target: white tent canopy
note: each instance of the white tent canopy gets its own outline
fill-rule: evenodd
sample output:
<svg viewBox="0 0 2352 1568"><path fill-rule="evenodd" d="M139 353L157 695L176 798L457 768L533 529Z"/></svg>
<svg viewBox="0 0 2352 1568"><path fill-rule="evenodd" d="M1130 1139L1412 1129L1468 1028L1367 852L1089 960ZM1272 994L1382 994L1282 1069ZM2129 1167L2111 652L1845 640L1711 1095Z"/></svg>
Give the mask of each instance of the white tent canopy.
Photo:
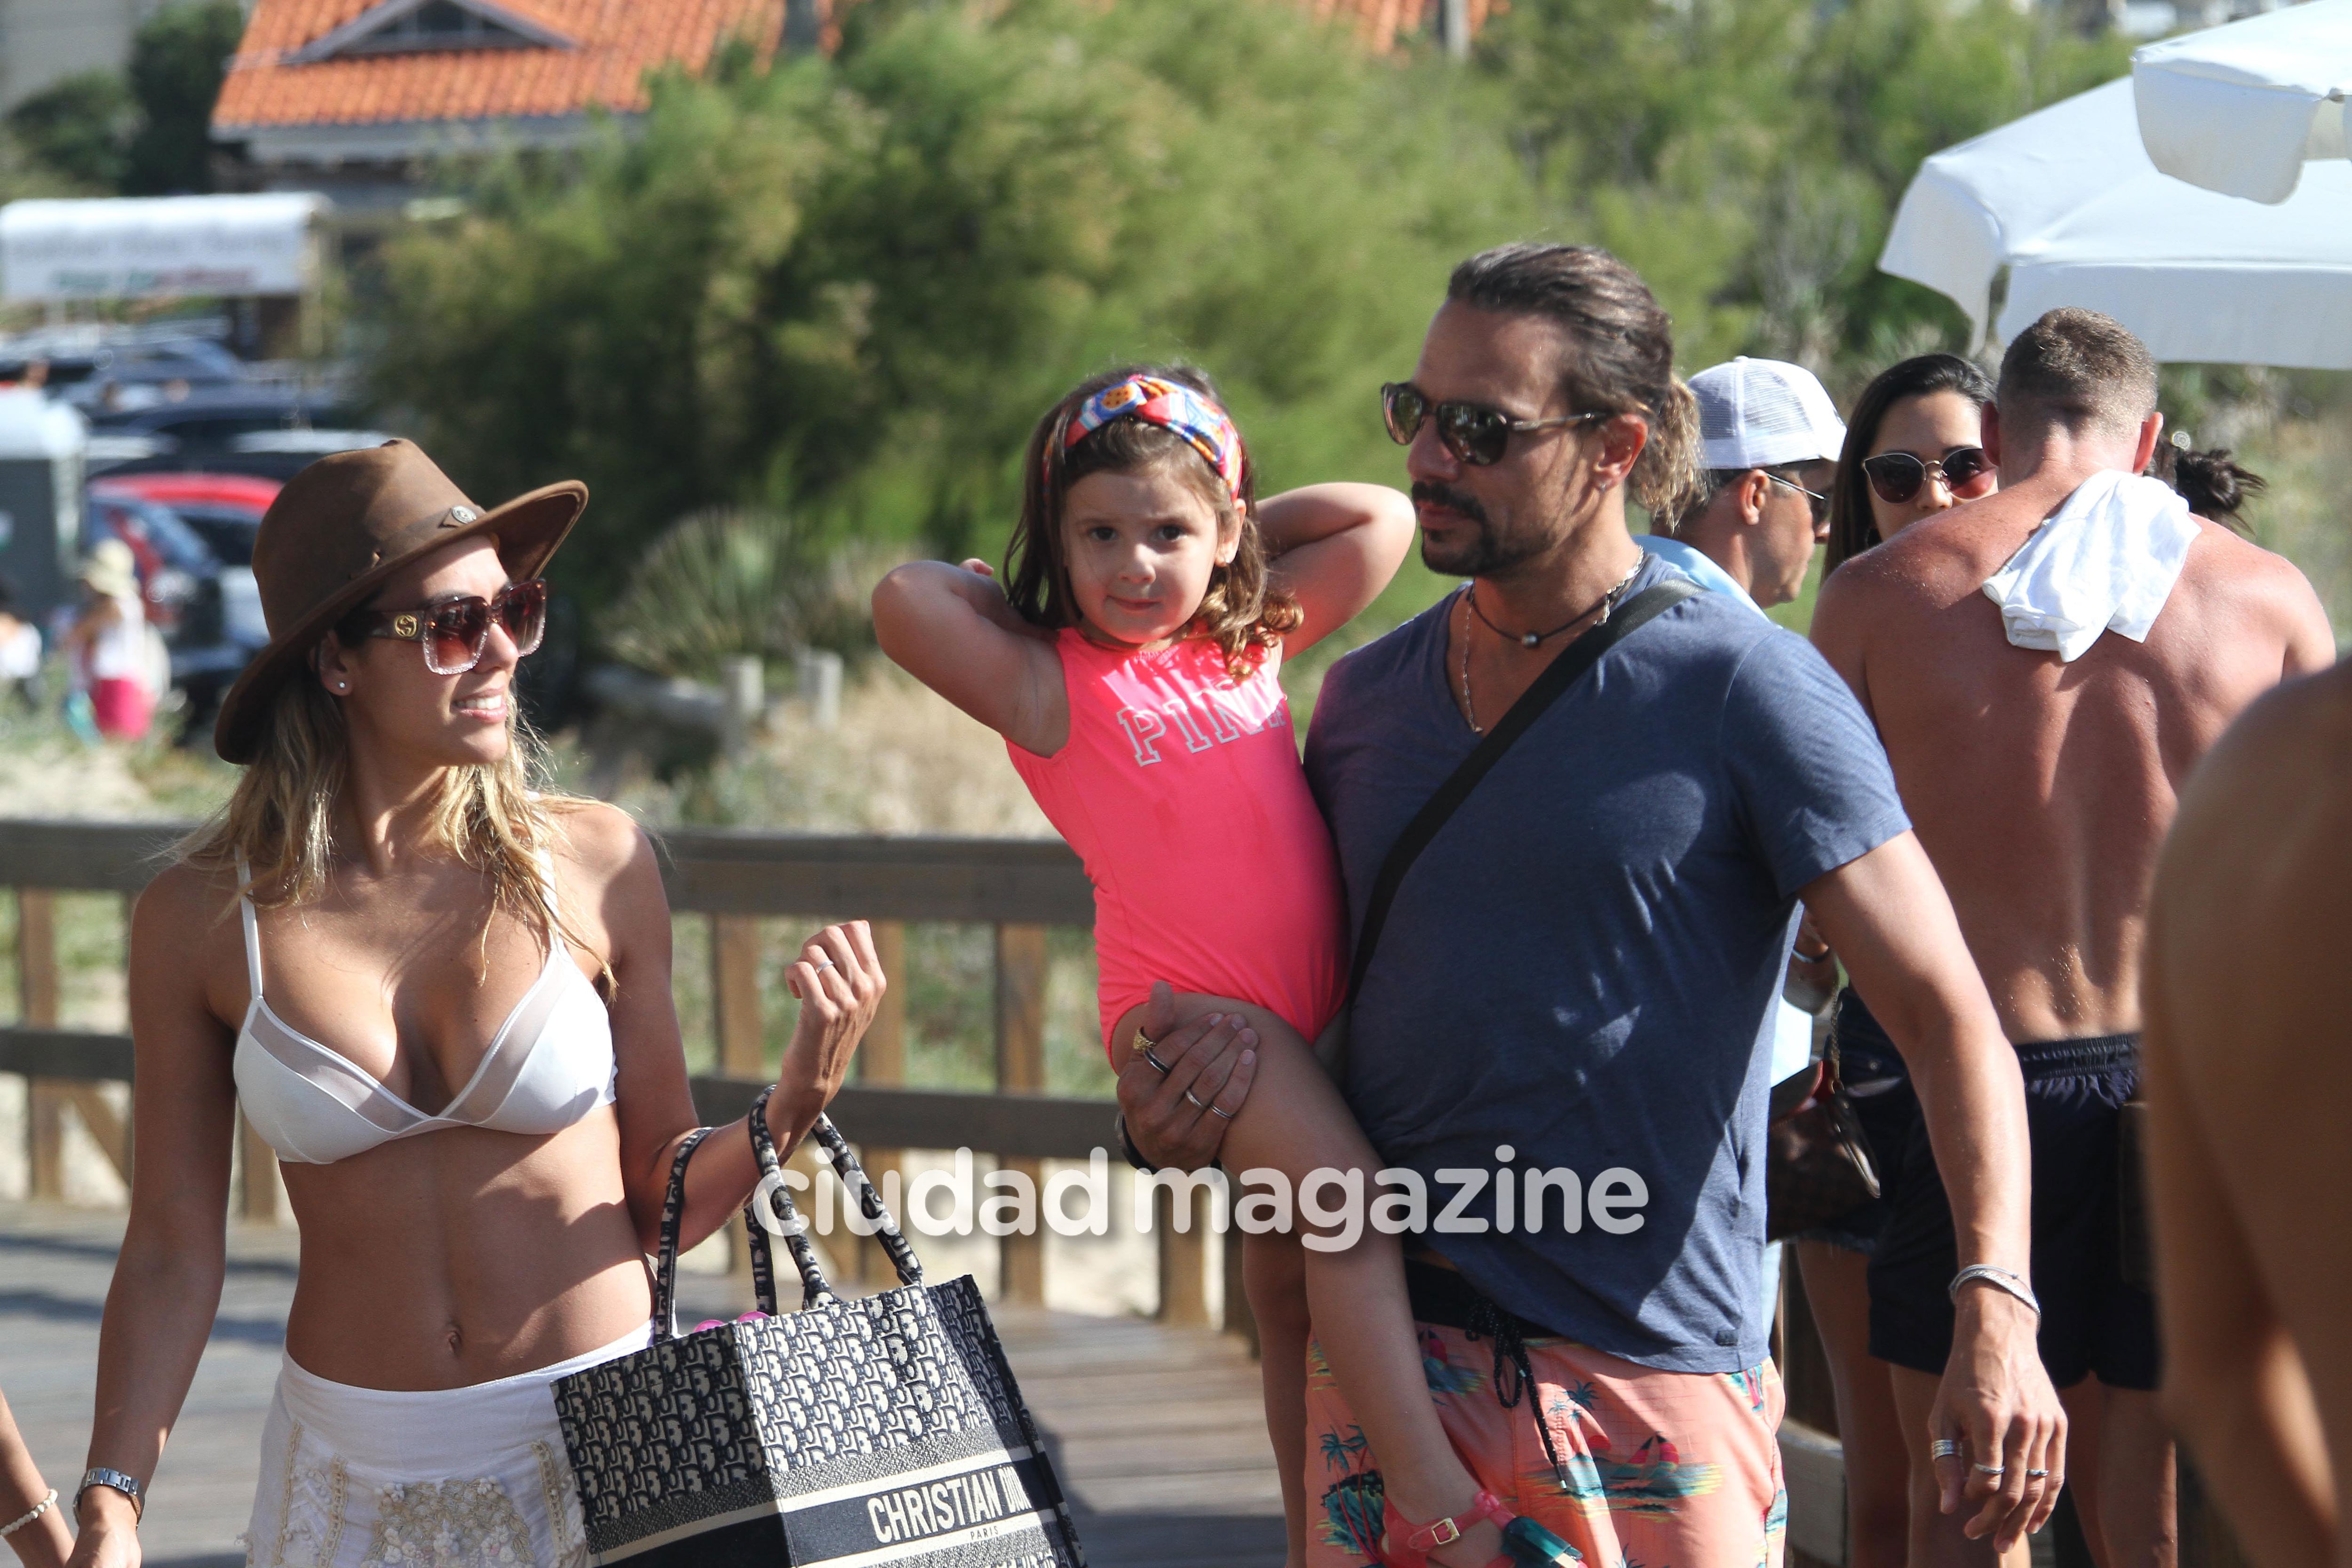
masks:
<svg viewBox="0 0 2352 1568"><path fill-rule="evenodd" d="M1994 335L2007 340L2051 308L2077 305L2107 312L2132 329L2160 361L2352 369L2352 162L2311 164L2291 199L2268 206L2204 190L2158 172L2141 141L2128 78L2074 97L1928 158L1905 195L1879 264L1884 270L1924 284L1958 301L1981 336L1996 274L2006 266L2010 282Z"/></svg>
<svg viewBox="0 0 2352 1568"><path fill-rule="evenodd" d="M327 206L323 196L307 193L144 198L35 199L12 202L0 211L0 296L14 300L300 295L315 287L317 265L312 220Z"/></svg>
<svg viewBox="0 0 2352 1568"><path fill-rule="evenodd" d="M2133 81L2139 129L2154 165L2167 174L2206 188L2265 203L2284 202L2295 191L2306 161L2346 159L2352 90L2352 0L2309 0L2265 15L2145 46L2133 56Z"/></svg>

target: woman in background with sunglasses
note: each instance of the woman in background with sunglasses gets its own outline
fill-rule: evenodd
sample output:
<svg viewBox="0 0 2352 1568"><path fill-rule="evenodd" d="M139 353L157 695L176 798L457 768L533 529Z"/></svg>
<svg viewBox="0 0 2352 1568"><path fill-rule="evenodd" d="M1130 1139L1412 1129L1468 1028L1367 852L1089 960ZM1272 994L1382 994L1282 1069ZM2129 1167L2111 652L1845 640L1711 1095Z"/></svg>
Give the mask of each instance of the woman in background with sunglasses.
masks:
<svg viewBox="0 0 2352 1568"><path fill-rule="evenodd" d="M1982 408L1993 399L1993 384L1981 369L1956 354L1932 353L1900 362L1874 379L1854 404L1832 494L1832 517L1825 573L1911 524L1998 489L1998 473L1981 446Z"/></svg>
<svg viewBox="0 0 2352 1568"><path fill-rule="evenodd" d="M129 951L138 1152L130 1222L104 1313L89 1467L75 1493L76 1566L135 1564L142 1494L190 1385L219 1300L236 1113L277 1152L303 1245L251 1521L248 1563L333 1565L429 1562L440 1568L584 1563L582 1510L548 1384L646 1342L651 1301L646 1272L674 1163L691 1152L681 1230L690 1246L742 1205L760 1173L742 1123L688 1147L694 1117L670 991L670 918L651 845L625 815L595 802L533 792L537 742L515 712L514 676L545 626L544 567L586 500L579 484L552 485L484 513L409 443L324 458L289 482L260 526L253 563L273 638L223 702L215 745L245 770L230 802L139 898ZM802 1007L766 1116L780 1151L798 1142L837 1088L883 986L866 925L823 931L786 972Z"/></svg>
<svg viewBox="0 0 2352 1568"><path fill-rule="evenodd" d="M1969 361L1945 353L1902 361L1870 382L1854 405L1832 487L1825 574L1910 525L1996 489L1997 473L1981 447L1981 410L1994 395L1990 378ZM1801 1276L1826 1353L1847 1461L1848 1562L1854 1568L1902 1568L1907 1550L1908 1470L1888 1364L1869 1354L1868 1258L1889 1207L1885 1194L1833 1226L1800 1235L1796 1249ZM1926 1132L1902 1058L1848 989L1836 1001L1841 1075L1868 1139L1881 1183L1892 1183L1908 1141Z"/></svg>

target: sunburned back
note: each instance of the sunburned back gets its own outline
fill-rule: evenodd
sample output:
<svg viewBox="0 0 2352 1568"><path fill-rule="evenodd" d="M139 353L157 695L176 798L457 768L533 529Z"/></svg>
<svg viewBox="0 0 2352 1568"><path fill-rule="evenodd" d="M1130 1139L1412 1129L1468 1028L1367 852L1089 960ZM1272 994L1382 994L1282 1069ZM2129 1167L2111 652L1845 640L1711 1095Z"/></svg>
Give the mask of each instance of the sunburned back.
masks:
<svg viewBox="0 0 2352 1568"><path fill-rule="evenodd" d="M1980 590L2073 488L2033 482L1914 527L1841 571L1843 626L1824 637L1825 648L1853 680L1857 673L1918 834L1949 891L1964 933L2011 1038L2024 1041L2123 1033L2138 1027L2140 956L2147 885L2184 775L2244 706L2281 679L2316 605L2293 566L2207 522L2145 643L2106 632L2074 662L2009 644L2000 610Z"/></svg>

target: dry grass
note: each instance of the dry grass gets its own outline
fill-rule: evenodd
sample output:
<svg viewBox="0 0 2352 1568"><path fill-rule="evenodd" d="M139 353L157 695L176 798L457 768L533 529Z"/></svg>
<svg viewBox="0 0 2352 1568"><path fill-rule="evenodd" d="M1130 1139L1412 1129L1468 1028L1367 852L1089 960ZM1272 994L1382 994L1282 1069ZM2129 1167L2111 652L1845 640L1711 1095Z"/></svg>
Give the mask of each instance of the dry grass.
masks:
<svg viewBox="0 0 2352 1568"><path fill-rule="evenodd" d="M665 784L640 769L626 774L613 798L650 826L682 825L761 826L791 831L1052 837L1055 832L1013 771L1000 737L879 658L867 661L846 684L837 729L815 729L804 706L788 701L749 755Z"/></svg>

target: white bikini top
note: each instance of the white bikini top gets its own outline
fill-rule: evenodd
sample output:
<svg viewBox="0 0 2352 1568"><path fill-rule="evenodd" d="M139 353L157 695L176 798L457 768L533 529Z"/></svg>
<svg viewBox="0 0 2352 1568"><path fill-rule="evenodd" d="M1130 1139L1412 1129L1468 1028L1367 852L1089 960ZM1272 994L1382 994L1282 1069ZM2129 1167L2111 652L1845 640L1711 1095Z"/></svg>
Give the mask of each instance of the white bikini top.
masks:
<svg viewBox="0 0 2352 1568"><path fill-rule="evenodd" d="M235 1049L232 1072L247 1121L286 1163L328 1164L393 1141L451 1127L476 1127L537 1136L561 1131L614 1098L615 1063L608 1013L592 984L582 974L551 924L549 955L541 974L503 1022L471 1077L437 1115L421 1111L343 1056L289 1026L265 1001L257 920L248 895L239 898L251 996ZM240 882L250 879L240 857Z"/></svg>

